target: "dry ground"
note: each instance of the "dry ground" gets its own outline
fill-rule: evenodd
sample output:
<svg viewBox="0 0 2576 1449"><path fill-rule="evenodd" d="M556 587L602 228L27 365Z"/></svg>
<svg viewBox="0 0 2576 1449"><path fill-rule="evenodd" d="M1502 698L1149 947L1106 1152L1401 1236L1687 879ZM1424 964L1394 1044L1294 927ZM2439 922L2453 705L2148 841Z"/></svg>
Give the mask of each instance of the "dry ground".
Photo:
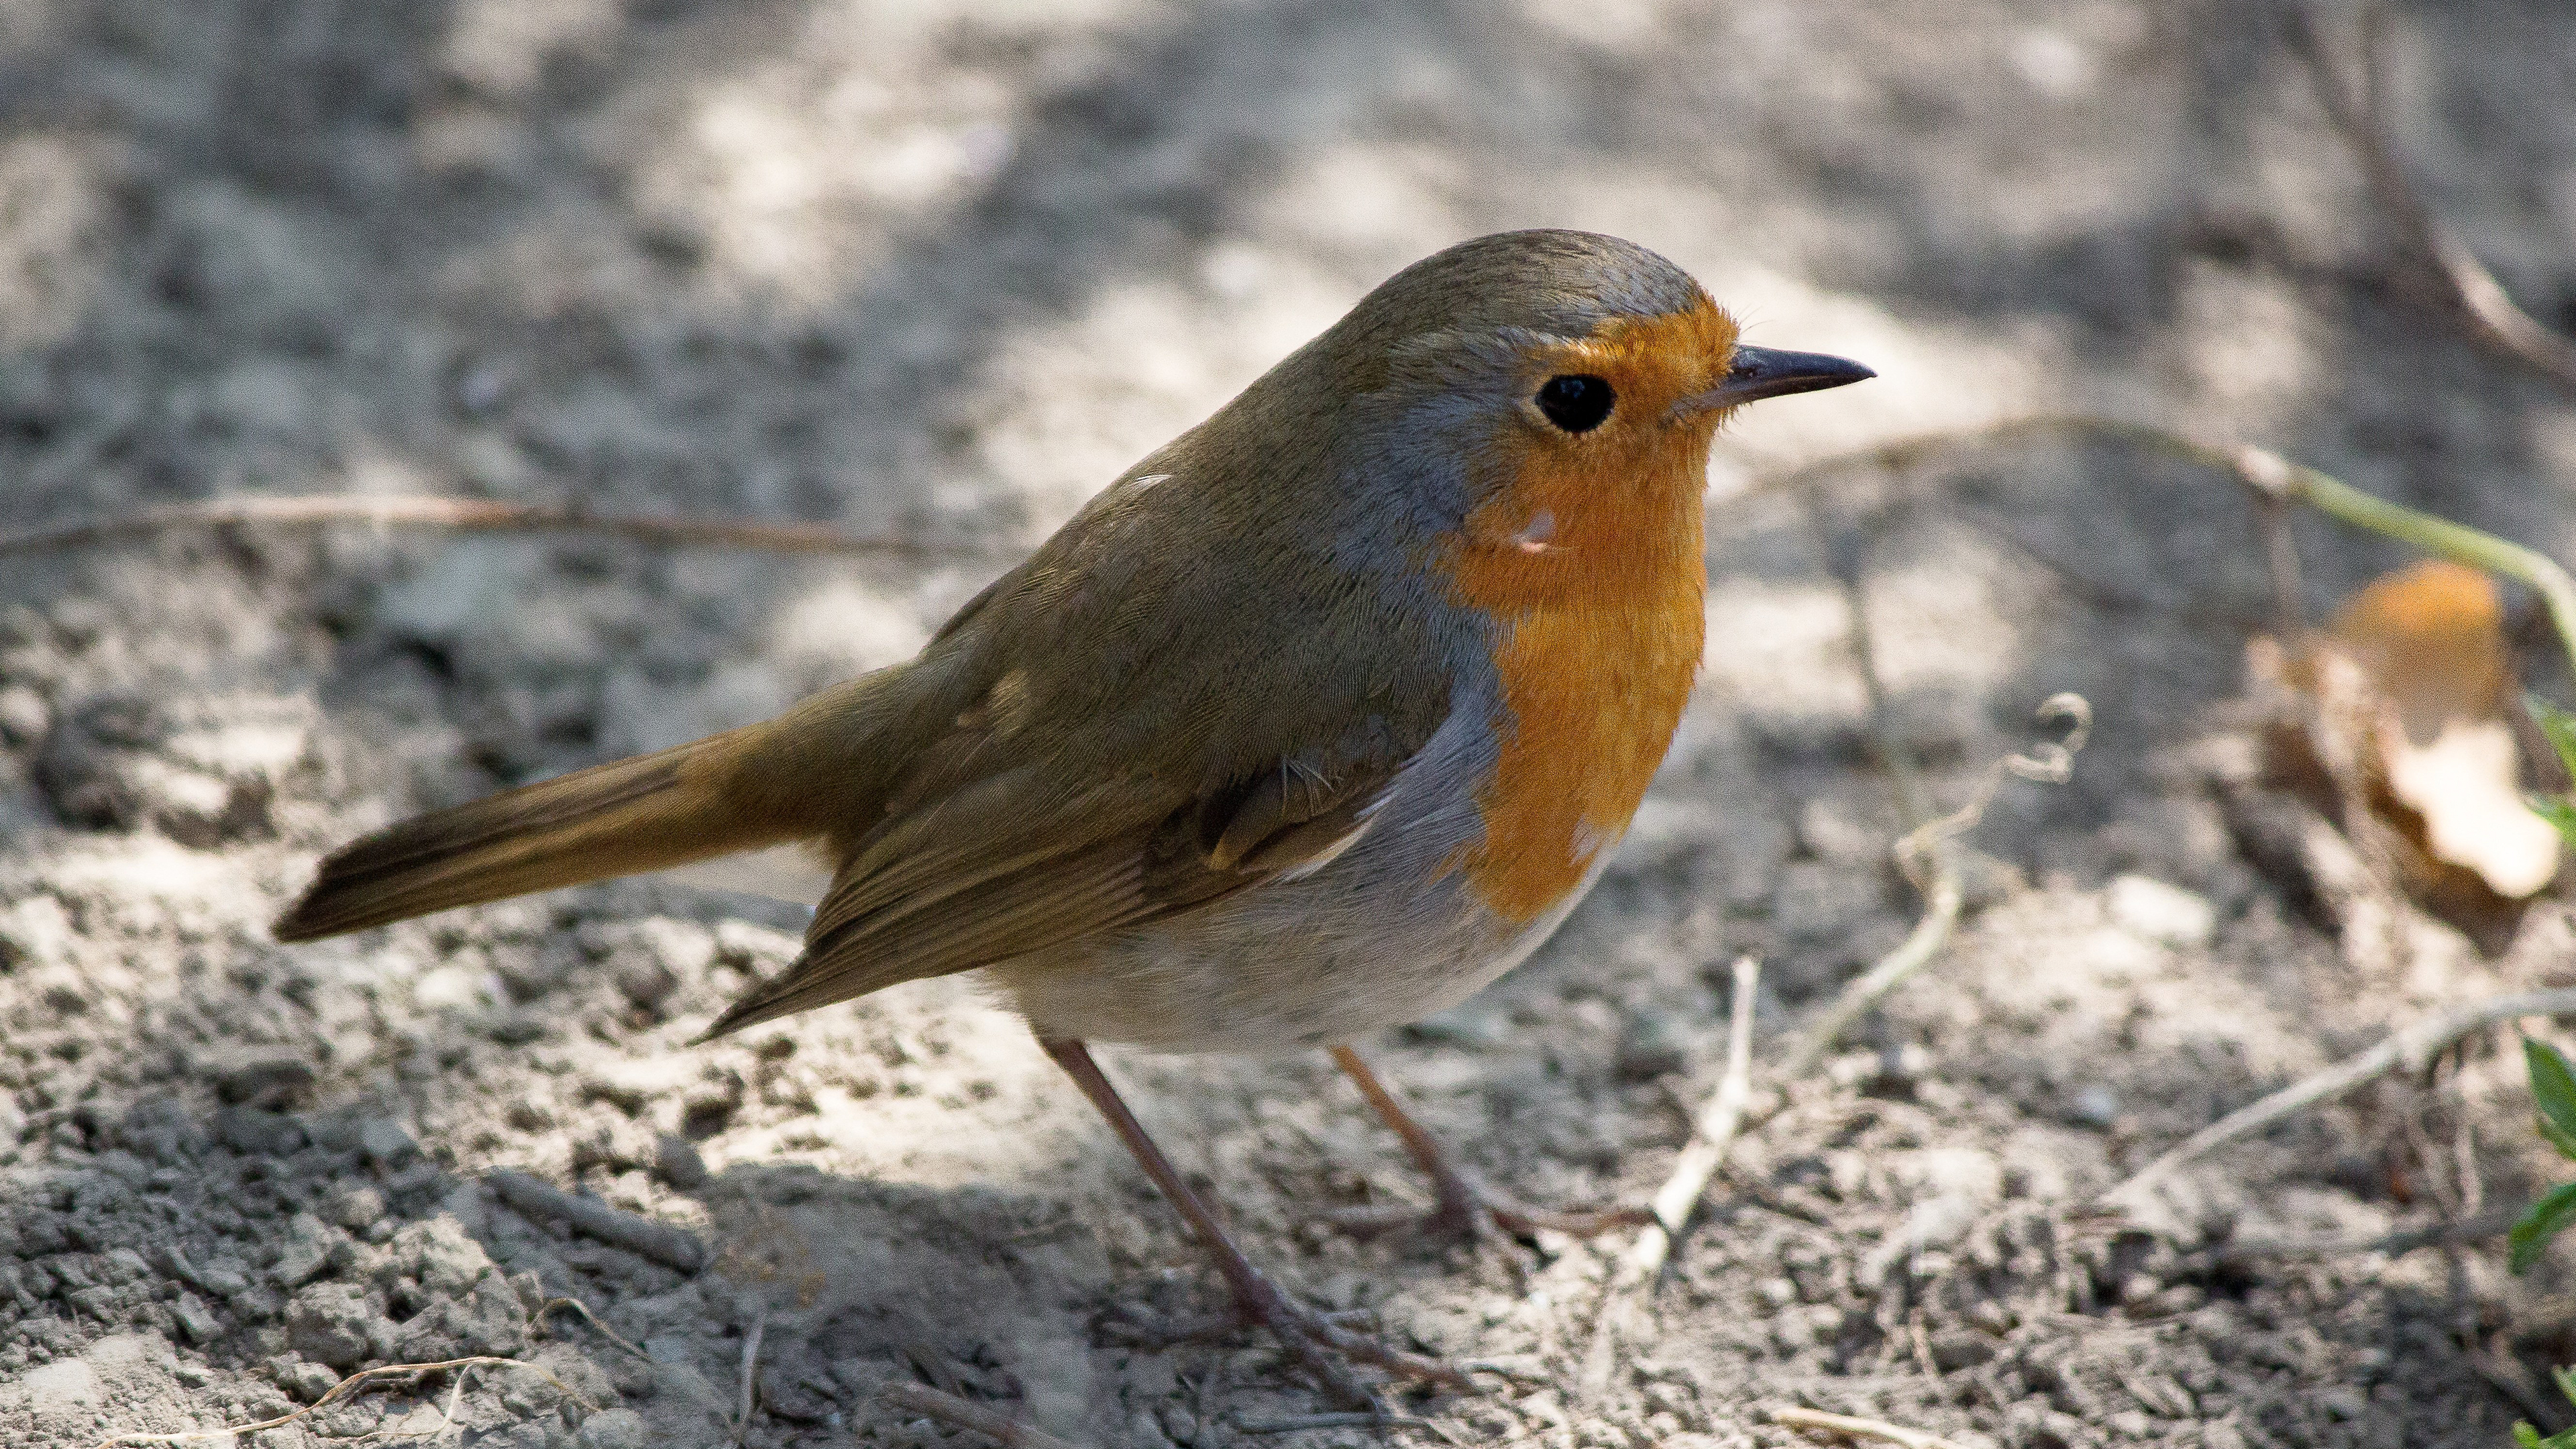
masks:
<svg viewBox="0 0 2576 1449"><path fill-rule="evenodd" d="M1542 222L1622 232L1688 265L1767 342L1864 357L1881 382L1762 410L1722 443L1712 482L1712 650L1686 731L1610 878L1544 955L1465 1009L1372 1049L1484 1175L1550 1203L1640 1198L1662 1179L1716 1073L1725 962L1765 954L1765 1039L1900 936L1917 905L1886 855L1900 820L1870 747L1839 572L1859 575L1896 730L1952 804L2056 690L2088 694L2100 721L2073 785L2009 787L1975 839L1996 861L1953 948L1742 1146L1641 1332L1597 1378L1582 1364L1604 1254L1557 1240L1456 1252L1317 1230L1316 1207L1420 1194L1394 1145L1320 1059L1112 1059L1145 1115L1290 1283L1431 1350L1512 1367L1476 1397L1411 1404L1434 1428L1247 1431L1319 1405L1263 1340L1133 1349L1111 1321L1207 1297L1175 1220L1016 1026L952 982L911 986L710 1049L681 1044L730 993L792 952L794 919L681 887L631 882L283 950L263 927L319 849L399 813L742 720L914 648L990 564L802 561L591 540L243 529L0 563L0 1441L64 1446L283 1413L356 1365L484 1351L537 1361L600 1412L521 1372L486 1371L456 1405L468 1444L713 1445L733 1436L745 1336L762 1332L749 1445L938 1442L872 1396L889 1379L930 1380L1094 1444L1794 1444L1762 1409L1795 1402L1930 1427L1965 1445L2497 1445L2576 1345L2565 1260L2514 1281L2492 1247L2294 1259L2226 1250L2283 1233L2370 1234L2521 1199L2541 1181L2513 1056L2484 1041L2428 1090L2392 1082L2212 1159L2144 1226L2089 1215L2086 1197L2199 1125L2437 1005L2576 975L2563 896L2484 949L2421 917L2359 932L2277 844L2286 806L2247 786L2224 709L2270 600L2247 502L2221 481L2110 449L2018 450L1909 480L1849 476L1807 498L1748 491L1778 467L1884 437L2035 409L2102 408L2270 442L2373 488L2567 554L2576 546L2576 404L2468 346L2394 272L2353 167L2252 5L2087 3L1063 4L642 0L13 0L0 4L0 529L218 494L461 493L836 524L961 548L1021 548L1400 264L1471 233ZM2435 204L2544 319L2576 318L2576 22L2549 0L2462 0L2399 9L2398 129ZM505 1167L695 1231L715 1257L694 1275L521 1214L489 1186ZM335 1408L262 1444L437 1424L438 1382ZM2316 608L2402 557L2308 520L2297 528ZM532 1308L571 1296L637 1351L560 1310L530 1334Z"/></svg>

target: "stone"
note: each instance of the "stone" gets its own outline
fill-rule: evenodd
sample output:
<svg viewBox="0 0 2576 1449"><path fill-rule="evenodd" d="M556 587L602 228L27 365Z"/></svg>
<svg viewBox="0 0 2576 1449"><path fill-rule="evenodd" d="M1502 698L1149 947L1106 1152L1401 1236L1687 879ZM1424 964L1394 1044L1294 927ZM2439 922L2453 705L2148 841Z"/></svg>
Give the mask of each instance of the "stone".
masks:
<svg viewBox="0 0 2576 1449"><path fill-rule="evenodd" d="M343 1283L318 1283L301 1290L288 1304L286 1318L288 1348L303 1358L347 1373L375 1354L390 1336L390 1327L359 1288Z"/></svg>
<svg viewBox="0 0 2576 1449"><path fill-rule="evenodd" d="M226 1108L216 1116L215 1125L217 1137L237 1152L255 1156L287 1156L301 1149L306 1139L302 1126L291 1117L243 1106Z"/></svg>
<svg viewBox="0 0 2576 1449"><path fill-rule="evenodd" d="M391 1260L436 1296L461 1295L494 1267L485 1251L452 1216L443 1216L409 1224L398 1231L389 1246Z"/></svg>
<svg viewBox="0 0 2576 1449"><path fill-rule="evenodd" d="M614 976L618 990L637 1009L650 1012L671 996L680 986L679 977L659 959L621 961L615 969Z"/></svg>
<svg viewBox="0 0 2576 1449"><path fill-rule="evenodd" d="M221 1332L221 1323L203 1301L191 1293L181 1291L172 1302L172 1318L185 1340L202 1346L212 1341Z"/></svg>
<svg viewBox="0 0 2576 1449"><path fill-rule="evenodd" d="M64 904L53 895L31 895L0 910L0 969L15 970L21 968L70 965L76 933Z"/></svg>
<svg viewBox="0 0 2576 1449"><path fill-rule="evenodd" d="M350 1232L361 1232L383 1217L386 1211L386 1204L382 1193L373 1187L362 1184L342 1184L332 1190L325 1200L324 1209L327 1220Z"/></svg>
<svg viewBox="0 0 2576 1449"><path fill-rule="evenodd" d="M710 1174L702 1156L687 1138L678 1134L661 1134L655 1141L654 1173L672 1187L685 1191L701 1186L708 1180Z"/></svg>
<svg viewBox="0 0 2576 1449"><path fill-rule="evenodd" d="M10 684L0 687L0 742L13 746L27 746L44 737L52 722L51 711L43 696L31 687L21 684Z"/></svg>
<svg viewBox="0 0 2576 1449"><path fill-rule="evenodd" d="M1478 998L1415 1022L1405 1028L1406 1034L1416 1040L1439 1043L1473 1051L1487 1050L1501 1045L1508 1037L1509 1023L1505 1015L1491 1003Z"/></svg>
<svg viewBox="0 0 2576 1449"><path fill-rule="evenodd" d="M1928 1342L1934 1364L1943 1374L1979 1366L1992 1360L1998 1354L1998 1344L1985 1334L1972 1329L1953 1329L1930 1335Z"/></svg>
<svg viewBox="0 0 2576 1449"><path fill-rule="evenodd" d="M359 1148L370 1162L380 1166L398 1165L418 1153L417 1143L398 1123L386 1118L371 1118L362 1123L359 1132Z"/></svg>
<svg viewBox="0 0 2576 1449"><path fill-rule="evenodd" d="M2068 1103L2069 1116L2076 1122L2099 1129L2109 1129L2120 1116L2121 1104L2117 1095L2108 1085L2091 1083L2076 1089Z"/></svg>
<svg viewBox="0 0 2576 1449"><path fill-rule="evenodd" d="M272 1272L280 1288L291 1291L320 1276L330 1267L338 1239L319 1218L309 1213L296 1213L288 1224L287 1239L272 1267Z"/></svg>
<svg viewBox="0 0 2576 1449"><path fill-rule="evenodd" d="M580 1427L576 1439L579 1449L643 1449L647 1442L647 1429L643 1417L633 1410L620 1407L608 1409L588 1417Z"/></svg>
<svg viewBox="0 0 2576 1449"><path fill-rule="evenodd" d="M282 1357L271 1364L271 1379L277 1386L304 1403L310 1404L318 1401L338 1383L340 1377L323 1365L291 1357Z"/></svg>
<svg viewBox="0 0 2576 1449"><path fill-rule="evenodd" d="M1676 1013L1646 1006L1632 1010L1624 1023L1616 1051L1615 1066L1620 1076L1632 1081L1644 1081L1681 1071L1687 1064L1694 1036L1691 1027Z"/></svg>
<svg viewBox="0 0 2576 1449"><path fill-rule="evenodd" d="M2204 946L2215 932L2216 910L2206 897L2145 875L2126 874L2113 879L2106 892L2106 909L2113 923L2141 938L2181 950Z"/></svg>
<svg viewBox="0 0 2576 1449"><path fill-rule="evenodd" d="M316 1080L317 1072L303 1049L280 1044L250 1044L221 1047L203 1054L198 1069L210 1078L224 1101L273 1108Z"/></svg>

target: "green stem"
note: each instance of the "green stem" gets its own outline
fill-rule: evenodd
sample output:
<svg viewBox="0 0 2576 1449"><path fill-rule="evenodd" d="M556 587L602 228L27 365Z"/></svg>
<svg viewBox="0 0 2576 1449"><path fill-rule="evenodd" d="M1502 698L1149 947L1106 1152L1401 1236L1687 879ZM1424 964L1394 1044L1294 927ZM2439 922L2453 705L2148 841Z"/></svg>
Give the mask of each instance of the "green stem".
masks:
<svg viewBox="0 0 2576 1449"><path fill-rule="evenodd" d="M2257 455L2282 472L2285 496L2304 502L2341 521L2397 539L2424 551L2519 582L2542 596L2572 669L2576 671L2576 581L2554 560L2541 552L2452 521L2374 497L2315 469L2248 448L2249 460ZM2240 467L2256 487L2265 486Z"/></svg>
<svg viewBox="0 0 2576 1449"><path fill-rule="evenodd" d="M1962 447L1989 446L2041 434L2116 439L2230 474L2266 497L2303 503L2342 522L2390 537L2432 554L2512 580L2534 590L2543 599L2573 672L2576 668L2576 578L2546 554L2461 524L2375 497L2318 470L2254 446L2220 447L2159 427L2118 419L2080 415L2045 415L2004 420L1981 428L1919 435L1803 465L1766 482L1766 486L1785 486L1863 465L1901 471Z"/></svg>

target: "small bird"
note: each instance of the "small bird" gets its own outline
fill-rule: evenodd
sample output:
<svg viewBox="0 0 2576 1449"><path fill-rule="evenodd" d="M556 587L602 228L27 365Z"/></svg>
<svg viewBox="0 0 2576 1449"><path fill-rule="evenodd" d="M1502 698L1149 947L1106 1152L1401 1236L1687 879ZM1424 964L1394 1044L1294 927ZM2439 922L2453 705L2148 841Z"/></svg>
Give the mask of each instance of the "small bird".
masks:
<svg viewBox="0 0 2576 1449"><path fill-rule="evenodd" d="M1207 1053L1326 1047L1439 1184L1442 1225L1581 1225L1485 1198L1347 1045L1460 1002L1535 950L1598 878L1668 748L1704 651L1704 481L1711 437L1736 406L1873 377L1843 358L1757 348L1684 270L1632 242L1582 232L1532 229L1468 240L1403 269L1208 419L1137 464L947 622L915 658L818 693L773 720L422 815L338 849L274 928L280 941L308 940L505 897L781 846L801 850L829 877L796 963L733 1003L706 1038L913 980L972 971L1022 1015L1213 1255L1242 1316L1266 1326L1329 1392L1367 1398L1349 1363L1463 1388L1458 1370L1335 1325L1262 1275L1119 1099L1085 1042Z"/></svg>

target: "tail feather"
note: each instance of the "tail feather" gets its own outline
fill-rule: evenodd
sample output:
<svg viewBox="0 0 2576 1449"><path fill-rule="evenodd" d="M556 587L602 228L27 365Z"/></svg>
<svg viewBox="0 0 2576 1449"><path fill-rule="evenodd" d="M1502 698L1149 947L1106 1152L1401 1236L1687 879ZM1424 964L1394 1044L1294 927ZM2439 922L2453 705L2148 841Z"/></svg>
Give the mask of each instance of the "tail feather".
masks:
<svg viewBox="0 0 2576 1449"><path fill-rule="evenodd" d="M436 911L683 864L721 854L753 849L816 833L812 824L766 800L745 801L738 761L751 745L741 730L640 757L597 766L405 821L345 846L322 861L312 886L274 924L279 941L303 941L382 925Z"/></svg>

